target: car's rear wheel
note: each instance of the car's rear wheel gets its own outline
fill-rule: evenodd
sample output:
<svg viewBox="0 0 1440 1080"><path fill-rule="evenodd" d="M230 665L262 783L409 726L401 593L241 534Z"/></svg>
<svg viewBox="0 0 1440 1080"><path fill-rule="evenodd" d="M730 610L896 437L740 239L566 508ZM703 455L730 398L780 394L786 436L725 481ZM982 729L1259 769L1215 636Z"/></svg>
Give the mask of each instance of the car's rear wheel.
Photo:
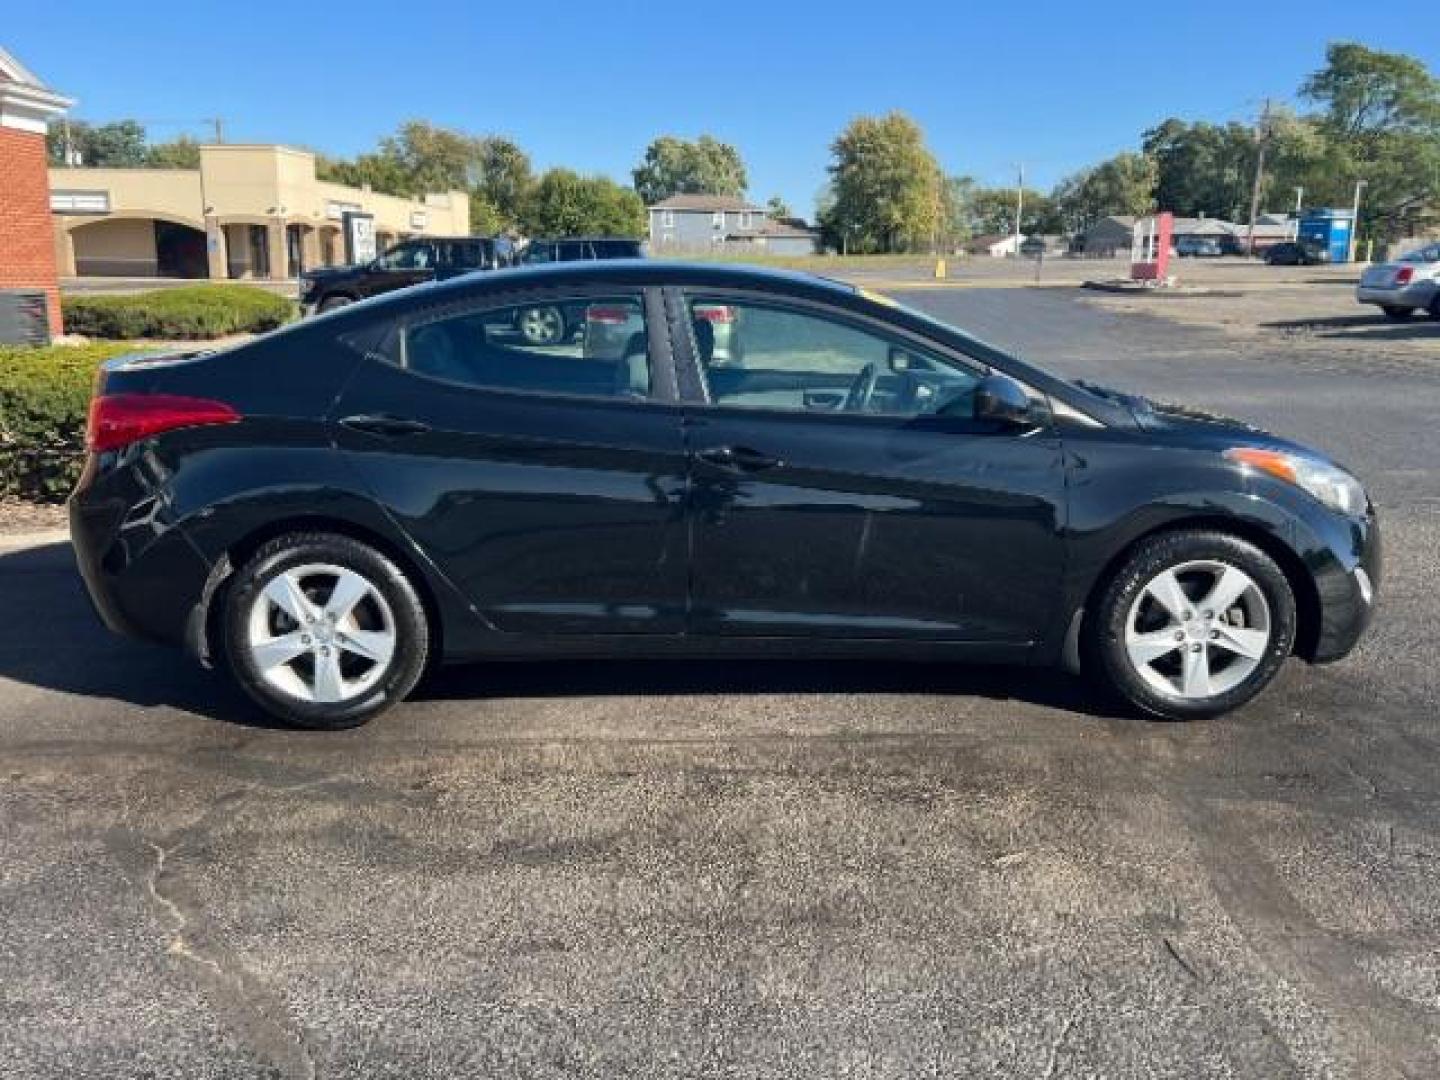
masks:
<svg viewBox="0 0 1440 1080"><path fill-rule="evenodd" d="M1286 575L1265 552L1238 537L1213 531L1188 530L1160 535L1141 543L1104 587L1086 635L1087 667L1124 701L1150 715L1179 720L1219 715L1246 703L1267 686L1292 650L1296 632L1296 605Z"/></svg>
<svg viewBox="0 0 1440 1080"><path fill-rule="evenodd" d="M277 538L264 545L239 569L224 599L225 656L236 681L263 709L290 723L307 728L336 729L360 725L410 692L424 670L430 644L425 611L412 583L396 565L378 551L349 537L323 533L296 533Z"/></svg>
<svg viewBox="0 0 1440 1080"><path fill-rule="evenodd" d="M1393 320L1400 321L1409 319L1413 313L1413 309L1409 307L1393 305L1382 305L1381 309L1386 318Z"/></svg>
<svg viewBox="0 0 1440 1080"><path fill-rule="evenodd" d="M1436 293L1432 298L1427 310L1429 315L1432 319L1440 320L1440 289Z"/></svg>
<svg viewBox="0 0 1440 1080"><path fill-rule="evenodd" d="M333 296L325 298L320 304L318 310L321 312L331 311L349 305L353 302L352 298L345 296Z"/></svg>
<svg viewBox="0 0 1440 1080"><path fill-rule="evenodd" d="M566 327L564 315L559 307L553 304L523 309L518 316L518 329L522 337L528 344L539 346L559 344L565 339Z"/></svg>

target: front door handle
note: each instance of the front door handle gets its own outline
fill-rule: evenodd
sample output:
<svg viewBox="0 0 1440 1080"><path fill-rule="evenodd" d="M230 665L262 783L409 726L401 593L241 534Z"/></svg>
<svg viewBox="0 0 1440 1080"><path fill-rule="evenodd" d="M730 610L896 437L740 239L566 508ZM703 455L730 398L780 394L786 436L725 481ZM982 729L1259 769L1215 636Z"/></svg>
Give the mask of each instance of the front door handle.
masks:
<svg viewBox="0 0 1440 1080"><path fill-rule="evenodd" d="M390 438L427 433L431 430L429 425L417 420L385 414L362 414L343 418L339 422L347 428L383 437Z"/></svg>
<svg viewBox="0 0 1440 1080"><path fill-rule="evenodd" d="M706 463L722 468L748 472L765 470L779 466L784 463L780 459L743 446L723 446L700 451L697 456Z"/></svg>

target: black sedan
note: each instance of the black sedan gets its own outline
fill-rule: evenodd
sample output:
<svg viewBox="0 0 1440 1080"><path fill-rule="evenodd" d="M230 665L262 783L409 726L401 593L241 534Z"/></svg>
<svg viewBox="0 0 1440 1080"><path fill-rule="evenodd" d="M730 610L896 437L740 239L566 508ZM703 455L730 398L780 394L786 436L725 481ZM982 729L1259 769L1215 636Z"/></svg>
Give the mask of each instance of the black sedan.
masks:
<svg viewBox="0 0 1440 1080"><path fill-rule="evenodd" d="M1059 378L883 298L814 277L731 267L619 260L502 271L383 296L216 353L120 359L103 369L92 410L88 464L70 506L79 566L102 618L113 630L180 645L225 667L263 708L301 726L357 725L407 694L433 662L488 658L817 654L1081 667L1142 712L1175 719L1216 715L1254 697L1292 653L1316 663L1345 656L1370 620L1379 574L1376 516L1358 480L1319 453L1230 421ZM516 312L542 303L583 310L588 329L572 341L535 345L516 329ZM718 350L714 311L725 312L726 348Z"/></svg>

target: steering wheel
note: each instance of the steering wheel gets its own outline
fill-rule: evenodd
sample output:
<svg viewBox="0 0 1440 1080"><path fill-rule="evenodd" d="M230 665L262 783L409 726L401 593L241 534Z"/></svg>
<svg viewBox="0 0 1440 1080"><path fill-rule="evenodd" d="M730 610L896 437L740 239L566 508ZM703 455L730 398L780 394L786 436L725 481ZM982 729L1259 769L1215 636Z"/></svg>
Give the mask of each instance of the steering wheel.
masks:
<svg viewBox="0 0 1440 1080"><path fill-rule="evenodd" d="M862 412L867 411L879 381L879 370L876 364L871 361L861 370L848 390L843 406L844 411Z"/></svg>

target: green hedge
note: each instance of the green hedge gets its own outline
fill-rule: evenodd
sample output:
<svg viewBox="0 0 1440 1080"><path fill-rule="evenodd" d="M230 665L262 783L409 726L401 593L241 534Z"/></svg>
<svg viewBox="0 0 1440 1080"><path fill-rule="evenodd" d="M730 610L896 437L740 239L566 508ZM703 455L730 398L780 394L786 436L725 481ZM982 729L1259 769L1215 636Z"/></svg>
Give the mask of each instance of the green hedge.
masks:
<svg viewBox="0 0 1440 1080"><path fill-rule="evenodd" d="M90 337L117 340L141 338L180 339L208 339L236 333L270 331L295 317L296 303L266 290L245 285L207 284L124 295L66 295L62 307L66 332Z"/></svg>
<svg viewBox="0 0 1440 1080"><path fill-rule="evenodd" d="M133 346L121 344L101 344L77 347L57 346L42 348L0 346L0 496L52 502L62 501L73 487L83 464L86 419L96 367L105 359L132 350Z"/></svg>

